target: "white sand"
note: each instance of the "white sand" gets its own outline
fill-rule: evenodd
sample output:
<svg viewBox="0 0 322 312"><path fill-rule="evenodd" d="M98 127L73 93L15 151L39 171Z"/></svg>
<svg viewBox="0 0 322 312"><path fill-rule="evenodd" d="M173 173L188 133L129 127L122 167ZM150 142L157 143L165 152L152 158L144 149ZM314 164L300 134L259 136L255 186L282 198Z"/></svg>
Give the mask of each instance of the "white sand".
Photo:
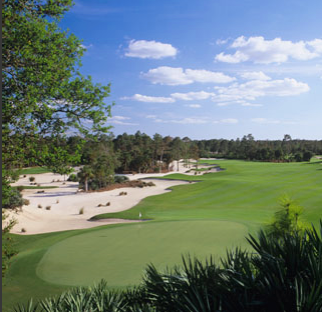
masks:
<svg viewBox="0 0 322 312"><path fill-rule="evenodd" d="M44 193L39 193L39 189L27 190L22 190L23 198L28 199L31 203L27 206L23 206L21 212L10 212L10 216L13 216L19 223L13 227L12 233L27 234L35 234L68 230L88 228L109 224L132 222L139 222L139 215L137 221L131 220L112 219L96 221L88 221L92 216L104 213L124 211L136 205L143 199L149 196L161 194L169 191L168 188L176 185L189 183L184 181L158 180L144 180L147 181L153 181L156 186L140 188L122 188L109 191L87 193L78 191L78 183L72 182L63 182L64 178L60 175L51 173L28 175L12 185L30 185L29 177L33 176L37 179L34 181L42 186L58 186L58 188L48 189L44 189ZM135 179L158 176L165 176L170 173L166 174L145 174L127 175L131 180ZM184 173L189 169L183 167L183 163L180 163L179 172ZM127 192L126 196L120 196L119 192ZM83 207L84 214L78 214ZM173 168L177 169L177 162ZM104 206L98 207L99 203ZM185 174L195 174L193 172ZM26 232L22 233L23 228ZM109 201L110 205L106 206ZM41 204L41 208L37 207ZM46 207L50 207L49 211Z"/></svg>

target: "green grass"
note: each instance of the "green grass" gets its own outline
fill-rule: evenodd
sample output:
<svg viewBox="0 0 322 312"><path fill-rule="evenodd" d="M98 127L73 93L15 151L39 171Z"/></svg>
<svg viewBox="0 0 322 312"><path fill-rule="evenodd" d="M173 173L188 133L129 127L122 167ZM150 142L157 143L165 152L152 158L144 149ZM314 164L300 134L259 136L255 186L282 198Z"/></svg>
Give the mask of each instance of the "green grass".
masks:
<svg viewBox="0 0 322 312"><path fill-rule="evenodd" d="M57 188L60 186L23 186L23 189L50 189ZM13 187L16 188L18 187Z"/></svg>
<svg viewBox="0 0 322 312"><path fill-rule="evenodd" d="M30 297L41 298L59 293L70 285L89 284L104 276L112 287L123 287L137 282L146 263L153 262L162 267L178 263L181 253L194 252L202 257L212 254L223 255L225 247L242 242L247 231L254 233L263 224L269 221L275 211L279 208L278 199L286 193L304 207L304 217L307 222L318 225L318 221L322 216L322 168L321 161L313 161L309 163L269 163L222 160L209 162L220 166L224 171L204 175L190 176L179 174L172 174L166 178L194 181L201 181L193 184L174 186L172 192L147 198L131 209L123 212L97 216L97 218L124 218L137 219L140 212L143 219L151 219L155 221L143 223L106 226L92 229L37 235L16 236L17 246L20 252L13 262L3 288L3 303L4 311L19 301L27 301Z"/></svg>
<svg viewBox="0 0 322 312"><path fill-rule="evenodd" d="M49 169L45 167L34 167L30 168L26 168L19 170L19 174L21 175L28 174L36 174L47 173L51 172L50 169Z"/></svg>
<svg viewBox="0 0 322 312"><path fill-rule="evenodd" d="M239 223L204 220L202 221L178 221L138 223L123 227L116 227L112 229L105 229L71 237L51 247L44 256L37 267L37 275L42 279L50 283L75 286L80 285L90 285L99 281L103 278L107 281L109 286L116 287L135 285L139 283L147 263L152 263L161 269L181 263L181 255L189 254L203 258L211 254L224 256L226 246L245 244L245 238L248 230L246 226Z"/></svg>

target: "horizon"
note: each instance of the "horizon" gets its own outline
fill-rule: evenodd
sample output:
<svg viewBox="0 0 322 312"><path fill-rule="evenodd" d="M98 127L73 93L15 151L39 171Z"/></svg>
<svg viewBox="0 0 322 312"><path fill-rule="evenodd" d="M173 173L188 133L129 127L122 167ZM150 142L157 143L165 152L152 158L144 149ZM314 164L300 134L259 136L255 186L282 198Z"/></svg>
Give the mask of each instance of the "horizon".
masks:
<svg viewBox="0 0 322 312"><path fill-rule="evenodd" d="M258 140L280 140L288 133L291 137L312 140L321 140L322 126L320 119L322 112L322 37L321 2L314 1L308 5L300 1L260 3L254 0L242 3L236 0L226 1L216 1L204 0L196 3L179 0L174 3L169 1L150 3L142 0L134 3L128 0L106 2L99 0L89 2L77 1L60 23L61 27L69 30L83 41L82 45L88 50L83 55L81 73L91 75L96 83L111 84L111 93L105 102L116 103L112 108L112 116L106 124L114 126L111 130L116 136L125 132L131 134L140 131L150 136L158 132L161 136L186 137L199 140L215 138L236 139L250 133Z"/></svg>

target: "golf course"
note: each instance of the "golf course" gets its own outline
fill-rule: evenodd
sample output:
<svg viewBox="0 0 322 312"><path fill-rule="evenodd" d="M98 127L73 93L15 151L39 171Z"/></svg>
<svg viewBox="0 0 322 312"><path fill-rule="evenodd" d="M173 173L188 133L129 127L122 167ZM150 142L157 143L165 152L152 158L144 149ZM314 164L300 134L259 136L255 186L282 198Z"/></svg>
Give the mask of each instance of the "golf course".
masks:
<svg viewBox="0 0 322 312"><path fill-rule="evenodd" d="M226 254L226 250L237 247L249 248L245 238L250 233L255 234L259 228L270 222L275 212L280 208L278 201L286 195L303 207L302 222L317 225L322 216L322 163L320 159L312 159L311 162L289 163L277 163L230 160L203 160L199 162L220 166L222 170L218 172L192 175L176 174L167 175L166 179L191 181L192 183L172 187L171 192L146 198L133 208L120 212L98 215L91 219L96 220L109 218L136 219L141 215L144 222L122 224L104 225L89 229L75 230L32 235L12 235L18 253L14 258L3 284L3 311L8 311L18 303L24 303L31 298L38 299L56 295L73 286L88 286L97 283L102 279L106 280L109 287L117 289L138 285L142 279L146 266L151 263L161 270L181 264L181 257L189 255L203 260L211 256L217 261Z"/></svg>

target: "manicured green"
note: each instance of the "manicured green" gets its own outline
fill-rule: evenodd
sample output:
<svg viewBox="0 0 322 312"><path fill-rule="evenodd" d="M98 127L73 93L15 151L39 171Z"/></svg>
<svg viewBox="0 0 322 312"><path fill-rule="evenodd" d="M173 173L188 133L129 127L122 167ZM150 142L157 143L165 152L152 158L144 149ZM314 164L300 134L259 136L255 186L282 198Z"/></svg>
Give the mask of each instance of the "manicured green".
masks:
<svg viewBox="0 0 322 312"><path fill-rule="evenodd" d="M215 173L193 176L178 174L167 176L167 178L200 182L173 187L173 192L146 198L135 207L127 211L99 216L98 218L112 217L138 219L140 212L143 219L154 219L146 223L105 226L93 229L37 235L16 236L17 246L20 251L9 270L3 292L3 307L7 308L19 301L25 301L32 297L43 298L60 292L70 285L82 284L96 282L99 275L106 278L111 286L119 287L134 283L142 272L142 268L151 261L161 267L180 262L180 254L187 250L180 249L180 245L192 246L198 239L197 248L201 247L198 241L207 243L204 250L200 252L201 258L212 253L223 255L224 248L241 241L248 231L254 234L260 226L271 220L275 211L279 209L278 199L286 193L304 207L303 218L309 223L317 224L322 215L322 161L307 163L269 163L223 160L208 162L217 165L226 170ZM203 228L211 228L212 234L201 236ZM139 232L144 233L144 241L136 238ZM165 236L173 232L171 238ZM217 224L213 228L208 224ZM188 252L194 251L189 246ZM64 254L69 256L63 260ZM145 254L149 249L151 254ZM174 249L170 249L173 243Z"/></svg>
<svg viewBox="0 0 322 312"><path fill-rule="evenodd" d="M241 223L205 220L201 221L178 221L138 223L125 227L117 227L88 233L71 237L51 247L40 261L36 271L40 278L50 283L76 286L83 285L90 285L99 281L103 278L107 281L109 286L118 287L138 284L147 263L152 263L157 267L161 269L181 263L181 256L187 254L203 259L211 254L224 256L227 247L237 246L246 243L245 237L248 231L247 227Z"/></svg>

